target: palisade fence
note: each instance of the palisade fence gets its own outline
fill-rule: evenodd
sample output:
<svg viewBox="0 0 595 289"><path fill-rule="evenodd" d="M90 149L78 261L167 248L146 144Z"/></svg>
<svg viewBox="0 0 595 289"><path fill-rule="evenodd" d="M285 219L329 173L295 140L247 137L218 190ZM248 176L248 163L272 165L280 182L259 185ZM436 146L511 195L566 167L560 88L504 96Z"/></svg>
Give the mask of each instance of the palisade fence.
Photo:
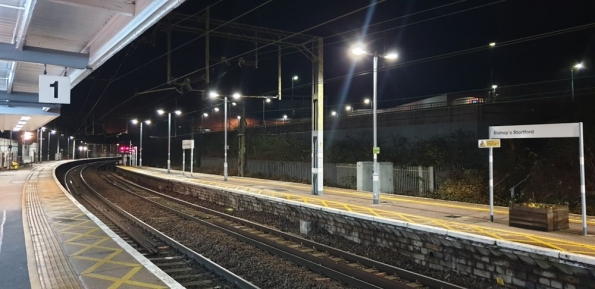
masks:
<svg viewBox="0 0 595 289"><path fill-rule="evenodd" d="M410 195L421 196L428 192L433 192L437 187L437 179L443 172L435 172L433 167L410 166L400 167L394 167L393 173L394 187L394 193ZM249 160L247 163L247 170L248 174L253 175L283 177L299 181L309 182L311 178L311 163L258 160ZM356 164L344 164L324 163L324 181L325 185L352 189L356 189L357 181L357 168ZM201 168L212 168L223 169L223 159L219 158L201 158ZM228 163L231 167L237 163L237 159L228 158Z"/></svg>

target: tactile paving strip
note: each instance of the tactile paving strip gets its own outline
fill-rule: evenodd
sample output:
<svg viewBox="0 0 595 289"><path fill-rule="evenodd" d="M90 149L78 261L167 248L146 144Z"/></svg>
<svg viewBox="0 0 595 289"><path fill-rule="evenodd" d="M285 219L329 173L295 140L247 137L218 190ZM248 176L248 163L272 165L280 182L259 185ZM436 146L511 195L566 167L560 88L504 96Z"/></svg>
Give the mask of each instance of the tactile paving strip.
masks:
<svg viewBox="0 0 595 289"><path fill-rule="evenodd" d="M44 220L41 224L32 225L32 236L36 243L35 252L43 288L105 288L168 288L161 281L133 259L113 240L91 220L59 190L49 172L43 172L43 179L39 179L40 172L38 170L27 184L27 206L30 218Z"/></svg>

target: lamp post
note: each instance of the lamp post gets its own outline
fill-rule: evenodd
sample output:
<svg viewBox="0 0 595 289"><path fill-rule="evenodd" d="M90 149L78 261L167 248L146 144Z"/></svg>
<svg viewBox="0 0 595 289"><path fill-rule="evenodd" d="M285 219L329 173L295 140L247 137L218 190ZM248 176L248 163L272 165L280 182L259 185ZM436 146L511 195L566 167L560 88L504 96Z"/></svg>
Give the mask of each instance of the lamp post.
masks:
<svg viewBox="0 0 595 289"><path fill-rule="evenodd" d="M387 59L395 59L399 56L395 53L389 53L384 55L380 55L375 52L373 54L368 52L360 46L357 46L352 49L352 53L356 55L368 55L373 56L373 97L372 101L373 111L373 178L373 204L379 204L379 168L377 160L377 156L379 153L380 149L377 145L377 63L379 57Z"/></svg>
<svg viewBox="0 0 595 289"><path fill-rule="evenodd" d="M203 113L201 116L201 126L204 130L204 118L209 116L209 114L207 113Z"/></svg>
<svg viewBox="0 0 595 289"><path fill-rule="evenodd" d="M48 150L47 159L49 163L50 159L50 152L51 154L50 148L50 144L51 144L50 140L51 134L55 134L56 131L54 130L50 130L52 131L48 131Z"/></svg>
<svg viewBox="0 0 595 289"><path fill-rule="evenodd" d="M226 94L224 97L223 95L224 105L224 181L227 181L228 175L227 150L228 150L227 140L228 120L227 122L228 102L228 97ZM210 92L209 97L213 99L219 98L220 96L218 93L214 92ZM239 99L241 96L239 93L235 93L231 96L235 99Z"/></svg>
<svg viewBox="0 0 595 289"><path fill-rule="evenodd" d="M41 163L42 161L42 156L43 138L43 132L44 132L46 128L45 127L41 127L39 134L39 140L40 142L38 156L38 162Z"/></svg>
<svg viewBox="0 0 595 289"><path fill-rule="evenodd" d="M270 103L271 101L271 99L269 98L265 98L267 99L263 99L263 114L262 121L263 119L263 124L265 127L266 129L265 113L265 103Z"/></svg>
<svg viewBox="0 0 595 289"><path fill-rule="evenodd" d="M331 111L331 116L334 116L332 117L337 116L337 112L335 111Z"/></svg>
<svg viewBox="0 0 595 289"><path fill-rule="evenodd" d="M214 131L215 115L216 112L219 112L219 108L218 107L214 107L213 109L212 107L212 112L211 117L212 117L210 121L211 125L211 131Z"/></svg>
<svg viewBox="0 0 595 289"><path fill-rule="evenodd" d="M131 123L136 124L140 123L140 132L139 149L139 166L142 167L142 145L143 137L142 139L143 127L143 122L150 126L151 122L150 120L140 121L140 122L136 119L133 119Z"/></svg>
<svg viewBox="0 0 595 289"><path fill-rule="evenodd" d="M69 159L70 149L70 140L75 138L73 136L69 136L67 139L67 159ZM73 157L74 159L74 154Z"/></svg>
<svg viewBox="0 0 595 289"><path fill-rule="evenodd" d="M573 68L571 68L571 78L572 102L574 102L574 69L579 70L583 68L584 68L584 66L582 62L573 66Z"/></svg>
<svg viewBox="0 0 595 289"><path fill-rule="evenodd" d="M490 52L490 83L493 83L493 57L494 51L493 53L495 46L496 48L496 42L491 42L490 44L489 42ZM495 95L494 96L495 98Z"/></svg>
<svg viewBox="0 0 595 289"><path fill-rule="evenodd" d="M292 79L292 97L294 94L294 81L295 81L299 79L297 75L295 76L293 76Z"/></svg>
<svg viewBox="0 0 595 289"><path fill-rule="evenodd" d="M170 173L171 167L171 112L167 112L168 115L168 141L167 160L167 172ZM167 113L164 110L160 109L156 112L160 115L164 115L162 114ZM181 115L182 112L180 110L176 110L174 111L176 115Z"/></svg>
<svg viewBox="0 0 595 289"><path fill-rule="evenodd" d="M496 90L498 86L497 85L493 85L491 86L492 90L492 98L495 98L496 96Z"/></svg>
<svg viewBox="0 0 595 289"><path fill-rule="evenodd" d="M347 112L353 112L353 107L351 105L347 105L345 108Z"/></svg>

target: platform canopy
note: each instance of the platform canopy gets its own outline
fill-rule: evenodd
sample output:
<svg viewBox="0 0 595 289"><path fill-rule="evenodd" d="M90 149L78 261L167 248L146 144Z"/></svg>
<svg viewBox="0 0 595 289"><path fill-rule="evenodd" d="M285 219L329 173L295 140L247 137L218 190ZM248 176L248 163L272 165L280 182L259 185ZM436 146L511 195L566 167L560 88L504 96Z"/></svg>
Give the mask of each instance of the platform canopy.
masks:
<svg viewBox="0 0 595 289"><path fill-rule="evenodd" d="M47 75L62 76L67 75L70 79L70 88L72 88L116 53L185 0L0 0L0 130L13 130L21 120L27 120L20 130L35 130L60 115L60 104L38 103L38 76L44 74L44 67Z"/></svg>

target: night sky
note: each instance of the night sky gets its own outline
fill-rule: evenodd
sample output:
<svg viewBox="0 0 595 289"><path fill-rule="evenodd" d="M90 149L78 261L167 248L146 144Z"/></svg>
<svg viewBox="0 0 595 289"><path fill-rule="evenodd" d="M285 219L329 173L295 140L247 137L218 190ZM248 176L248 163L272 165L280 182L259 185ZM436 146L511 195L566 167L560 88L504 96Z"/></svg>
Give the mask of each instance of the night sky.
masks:
<svg viewBox="0 0 595 289"><path fill-rule="evenodd" d="M379 60L379 107L389 107L441 94L470 91L484 96L493 83L500 88L515 87L535 89L540 85L527 85L536 82L545 82L547 89L570 90L570 67L583 60L587 68L575 74L577 89L595 85L594 74L595 6L592 1L517 1L408 1L320 0L274 1L238 0L206 1L188 0L174 12L201 15L207 5L211 5L211 18L220 20L295 32L324 37L325 92L327 109L340 110L347 104L364 109L363 98L372 96L372 58L356 60L350 56L349 49L358 39L371 51L384 53L394 49L400 54L397 61ZM178 108L198 119L204 110L211 114L212 102L203 100L200 92L185 92L181 94L171 90L139 95L135 93L158 89L172 88L166 82L166 35L163 29L152 28L80 83L72 92L72 104L63 106L62 116L47 126L81 136L91 132L91 118L96 120L95 134L104 135L104 126L110 134L124 131L127 120L135 117L157 119L155 112L157 108L173 109ZM194 89L215 90L223 94L241 93L245 95L275 95L277 86L277 46L260 47L258 54L258 69L250 65L237 66L237 56L242 56L248 64L255 59L254 43L211 37L211 59L228 58L230 63L211 65L211 82L208 86L201 80L204 76L204 38L199 34L174 31L172 37L172 75L182 81L189 76ZM291 95L292 75L300 76L294 83L293 94L307 100L311 93L311 62L294 48L283 49L282 72L284 98ZM247 115L257 118L262 115L262 101L247 100ZM289 111L274 103L267 107L267 118L277 118ZM488 46L489 42L497 42L495 49ZM297 117L307 112L298 110Z"/></svg>

